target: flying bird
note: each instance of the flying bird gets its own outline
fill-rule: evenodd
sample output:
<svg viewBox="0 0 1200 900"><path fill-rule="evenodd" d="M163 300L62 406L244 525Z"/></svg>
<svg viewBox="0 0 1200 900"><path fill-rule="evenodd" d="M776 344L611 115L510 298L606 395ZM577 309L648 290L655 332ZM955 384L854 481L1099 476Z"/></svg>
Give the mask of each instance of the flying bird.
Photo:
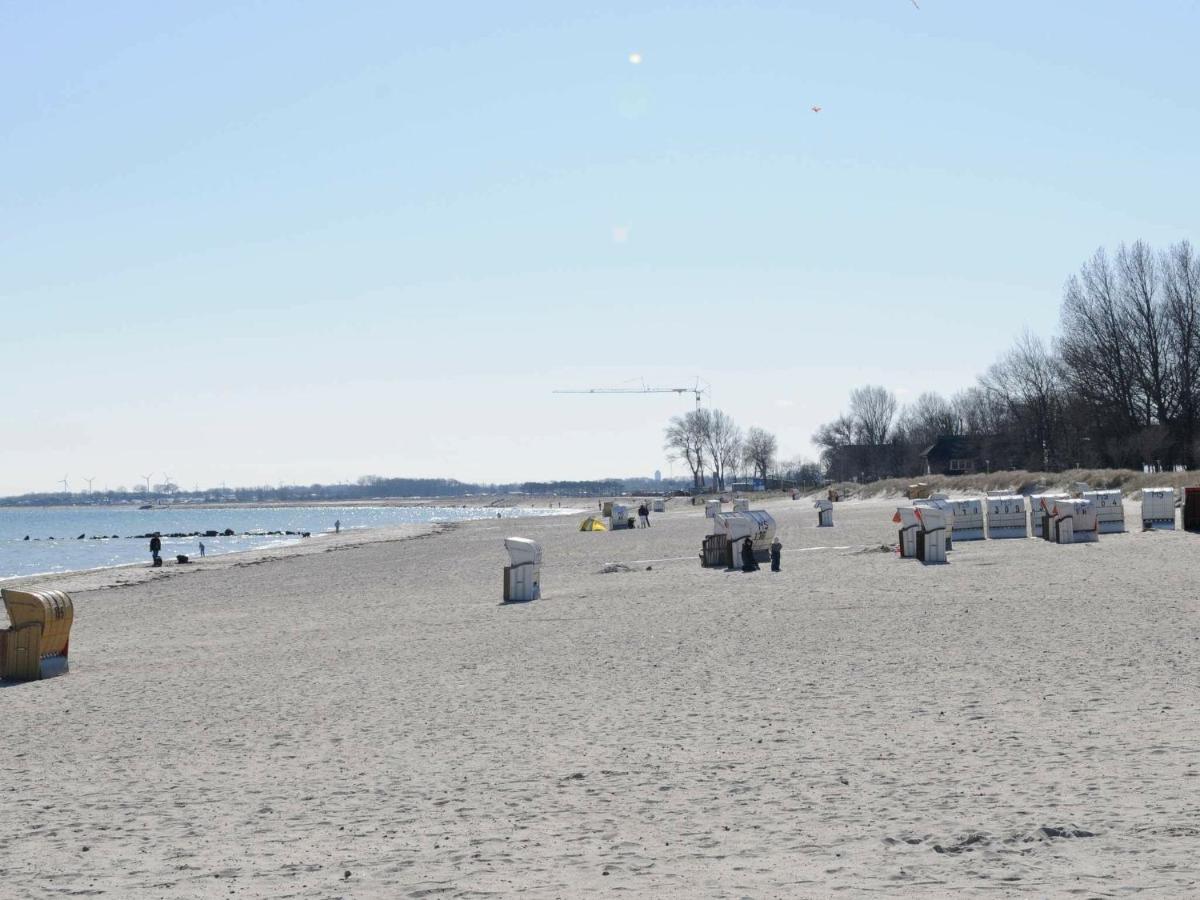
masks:
<svg viewBox="0 0 1200 900"><path fill-rule="evenodd" d="M819 113L822 109L822 107L818 106L815 106L811 107L812 112L817 113Z"/></svg>
<svg viewBox="0 0 1200 900"><path fill-rule="evenodd" d="M913 5L916 9L920 10L920 8L916 0L911 0L911 1Z"/></svg>

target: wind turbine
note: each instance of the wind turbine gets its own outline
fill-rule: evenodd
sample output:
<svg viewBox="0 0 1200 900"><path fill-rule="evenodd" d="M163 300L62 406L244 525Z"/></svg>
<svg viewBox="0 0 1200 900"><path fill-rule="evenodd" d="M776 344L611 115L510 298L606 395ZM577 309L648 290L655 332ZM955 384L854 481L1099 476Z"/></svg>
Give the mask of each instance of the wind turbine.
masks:
<svg viewBox="0 0 1200 900"><path fill-rule="evenodd" d="M172 477L168 474L164 472L163 475L164 483L164 487L169 487L172 483Z"/></svg>
<svg viewBox="0 0 1200 900"><path fill-rule="evenodd" d="M88 483L88 494L92 493L92 487L95 477L85 477L82 479Z"/></svg>
<svg viewBox="0 0 1200 900"><path fill-rule="evenodd" d="M141 476L145 483L146 484L145 493L149 495L150 489L150 481L152 477L153 473L148 474Z"/></svg>
<svg viewBox="0 0 1200 900"><path fill-rule="evenodd" d="M70 492L68 480L68 476L65 474L63 479L58 482L63 485L63 493L69 494Z"/></svg>

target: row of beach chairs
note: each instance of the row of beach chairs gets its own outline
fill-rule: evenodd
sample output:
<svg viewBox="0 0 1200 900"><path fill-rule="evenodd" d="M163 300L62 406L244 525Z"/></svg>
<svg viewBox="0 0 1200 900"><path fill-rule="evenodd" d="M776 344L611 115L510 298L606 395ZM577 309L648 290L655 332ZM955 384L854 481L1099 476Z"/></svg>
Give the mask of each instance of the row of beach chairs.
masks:
<svg viewBox="0 0 1200 900"><path fill-rule="evenodd" d="M913 558L932 563L946 561L946 552L952 550L954 540L965 541L1037 537L1060 543L1077 543L1097 540L1099 534L1125 531L1123 502L1119 491L1089 491L1075 499L1066 494L1039 494L1028 496L997 492L984 498L952 500L941 494L914 500L912 507L898 507L893 520L899 527L899 549L902 558Z"/></svg>
<svg viewBox="0 0 1200 900"><path fill-rule="evenodd" d="M962 541L1035 537L1061 544L1095 542L1100 534L1126 532L1123 498L1119 490L1088 490L1086 485L1080 485L1076 497L1066 493L1043 493L1026 496L1001 492L990 492L985 498L954 500L939 494L913 500L912 507L898 507L892 521L899 525L900 557L921 559L926 562L945 562L945 552L952 549L954 540ZM1174 530L1176 523L1176 496L1173 487L1144 489L1140 523L1144 530ZM1183 512L1184 528L1200 531L1200 487L1185 489Z"/></svg>

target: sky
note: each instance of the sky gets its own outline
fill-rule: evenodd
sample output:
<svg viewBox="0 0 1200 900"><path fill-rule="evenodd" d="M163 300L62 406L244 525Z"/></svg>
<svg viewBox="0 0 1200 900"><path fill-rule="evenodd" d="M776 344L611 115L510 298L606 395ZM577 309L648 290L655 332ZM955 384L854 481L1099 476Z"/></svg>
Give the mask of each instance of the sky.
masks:
<svg viewBox="0 0 1200 900"><path fill-rule="evenodd" d="M844 409L852 387L882 383L902 399L967 387L1026 328L1053 336L1064 280L1099 247L1141 238L1157 246L1195 237L1200 106L1193 59L1200 5L1192 0L1140 4L1092 0L816 0L586 3L0 2L0 493L73 489L133 486L148 472L190 486L338 482L372 474L497 482L684 473L662 450L665 421L694 407L690 395L556 395L555 388L711 385L704 402L777 434L783 456L813 458L812 431Z"/></svg>

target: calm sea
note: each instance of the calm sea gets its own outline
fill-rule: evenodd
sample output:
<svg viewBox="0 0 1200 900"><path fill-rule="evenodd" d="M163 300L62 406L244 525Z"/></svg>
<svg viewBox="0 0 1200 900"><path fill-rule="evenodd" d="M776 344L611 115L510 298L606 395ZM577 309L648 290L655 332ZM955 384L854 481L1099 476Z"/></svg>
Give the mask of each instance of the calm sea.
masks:
<svg viewBox="0 0 1200 900"><path fill-rule="evenodd" d="M339 519L343 530L374 528L413 523L446 522L497 518L518 518L571 512L565 509L452 507L235 507L231 508L175 507L147 510L120 507L0 508L0 579L32 575L74 571L150 561L148 540L136 536L158 531L163 534L162 556L171 561L177 554L199 557L198 541L204 541L207 556L300 542L300 536L268 535L263 532L331 532ZM170 538L166 534L234 530L234 537Z"/></svg>

